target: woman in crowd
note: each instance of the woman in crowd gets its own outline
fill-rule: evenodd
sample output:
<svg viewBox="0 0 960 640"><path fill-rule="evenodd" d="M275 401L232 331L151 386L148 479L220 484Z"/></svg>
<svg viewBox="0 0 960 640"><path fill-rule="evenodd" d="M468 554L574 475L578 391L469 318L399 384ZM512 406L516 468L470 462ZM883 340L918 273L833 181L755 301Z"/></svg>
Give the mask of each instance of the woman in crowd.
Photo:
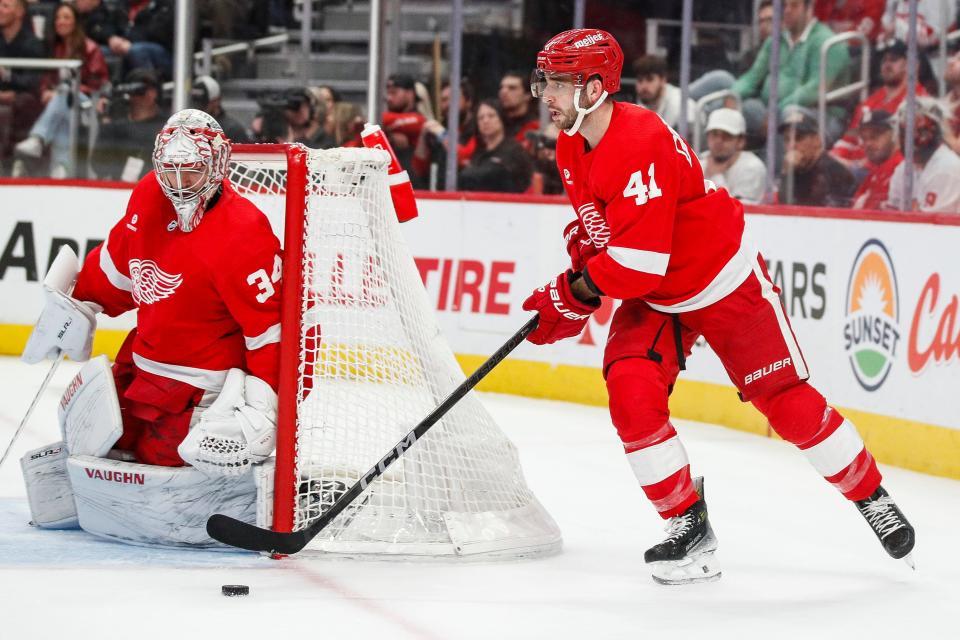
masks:
<svg viewBox="0 0 960 640"><path fill-rule="evenodd" d="M337 102L334 107L334 116L335 130L334 139L337 147L362 147L363 145L360 135L365 125L365 120L363 111L359 105L348 102Z"/></svg>
<svg viewBox="0 0 960 640"><path fill-rule="evenodd" d="M44 110L32 128L29 136L15 147L15 153L21 159L40 159L49 146L51 154L51 176L57 178L67 177L75 171L70 151L70 111L72 107L69 83L65 82L61 72L52 72L43 78L41 87ZM100 47L86 35L78 19L77 9L72 4L64 2L57 7L54 16L55 39L53 49L53 57L60 59L76 59L82 61L79 80L80 99L82 108L90 105L90 98L108 79L108 68ZM19 173L23 172L21 161Z"/></svg>
<svg viewBox="0 0 960 640"><path fill-rule="evenodd" d="M323 126L325 132L329 138L335 140L336 136L336 118L335 109L336 105L340 103L342 99L338 91L330 85L319 85L312 88L319 101L323 106L324 118Z"/></svg>
<svg viewBox="0 0 960 640"><path fill-rule="evenodd" d="M476 148L467 167L462 170L459 177L459 187L465 191L485 191L522 193L529 187L533 170L531 158L521 145L512 138L505 135L504 120L502 109L498 101L494 99L487 99L479 103L476 116L477 138Z"/></svg>

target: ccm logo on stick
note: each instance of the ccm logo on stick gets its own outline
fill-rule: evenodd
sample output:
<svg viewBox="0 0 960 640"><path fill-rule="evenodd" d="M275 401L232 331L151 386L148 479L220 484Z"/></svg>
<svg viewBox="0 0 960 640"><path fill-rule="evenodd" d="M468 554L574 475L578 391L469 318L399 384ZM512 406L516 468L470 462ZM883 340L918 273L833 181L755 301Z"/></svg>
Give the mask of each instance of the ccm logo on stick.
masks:
<svg viewBox="0 0 960 640"><path fill-rule="evenodd" d="M746 376L744 380L744 385L749 384L771 373L779 370L789 365L793 365L791 359L788 357L763 367Z"/></svg>

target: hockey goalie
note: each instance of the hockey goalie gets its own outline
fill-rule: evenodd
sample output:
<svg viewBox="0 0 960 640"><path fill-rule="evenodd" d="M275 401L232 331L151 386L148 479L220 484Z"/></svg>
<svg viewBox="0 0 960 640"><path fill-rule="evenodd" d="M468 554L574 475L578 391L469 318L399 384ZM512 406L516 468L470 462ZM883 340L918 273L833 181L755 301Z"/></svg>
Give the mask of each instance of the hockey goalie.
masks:
<svg viewBox="0 0 960 640"><path fill-rule="evenodd" d="M82 265L70 250L60 252L45 281L46 304L22 356L29 363L62 354L86 363L69 386L58 408L63 441L26 454L22 463L34 524L51 528L80 527L94 534L141 544L205 546L213 544L203 529L208 514L218 512L254 522L257 490L250 468L270 456L275 444L281 260L280 244L262 211L235 191L226 176L232 146L214 117L191 108L172 115L157 137L153 155L154 169L134 187L125 214L102 245L91 252ZM121 347L111 367L104 356L89 360L97 313L115 316L136 308L138 322Z"/></svg>

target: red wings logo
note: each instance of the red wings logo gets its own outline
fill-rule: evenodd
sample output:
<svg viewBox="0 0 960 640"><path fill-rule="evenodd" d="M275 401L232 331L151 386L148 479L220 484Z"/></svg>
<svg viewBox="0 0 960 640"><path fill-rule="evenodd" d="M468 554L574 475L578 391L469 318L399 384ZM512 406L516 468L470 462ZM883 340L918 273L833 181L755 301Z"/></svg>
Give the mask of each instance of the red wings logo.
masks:
<svg viewBox="0 0 960 640"><path fill-rule="evenodd" d="M610 235L610 229L606 221L603 217L597 210L594 202L589 202L582 205L578 208L579 217L587 233L595 246L601 249L605 247L609 241Z"/></svg>
<svg viewBox="0 0 960 640"><path fill-rule="evenodd" d="M160 269L154 261L133 259L129 261L130 276L133 284L132 293L134 299L138 305L151 304L167 298L172 295L182 282L182 274L169 274Z"/></svg>

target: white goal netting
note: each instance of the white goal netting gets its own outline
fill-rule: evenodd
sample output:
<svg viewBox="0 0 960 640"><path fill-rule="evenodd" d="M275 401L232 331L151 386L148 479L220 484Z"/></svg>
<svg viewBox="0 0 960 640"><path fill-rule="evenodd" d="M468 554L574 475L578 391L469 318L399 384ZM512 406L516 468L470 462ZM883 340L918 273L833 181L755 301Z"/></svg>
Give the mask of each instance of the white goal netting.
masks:
<svg viewBox="0 0 960 640"><path fill-rule="evenodd" d="M296 438L292 475L285 478L279 450L276 483L294 483L296 496L291 504L275 506L293 511L293 529L307 527L448 395L464 377L434 318L418 272L396 221L387 184L387 155L381 151L361 149L309 150L303 251ZM558 528L526 485L515 448L471 392L306 547L316 551L354 555L429 556L530 555L556 551L562 542ZM236 189L259 205L274 220L283 218L286 160L284 154L236 155L230 177Z"/></svg>

